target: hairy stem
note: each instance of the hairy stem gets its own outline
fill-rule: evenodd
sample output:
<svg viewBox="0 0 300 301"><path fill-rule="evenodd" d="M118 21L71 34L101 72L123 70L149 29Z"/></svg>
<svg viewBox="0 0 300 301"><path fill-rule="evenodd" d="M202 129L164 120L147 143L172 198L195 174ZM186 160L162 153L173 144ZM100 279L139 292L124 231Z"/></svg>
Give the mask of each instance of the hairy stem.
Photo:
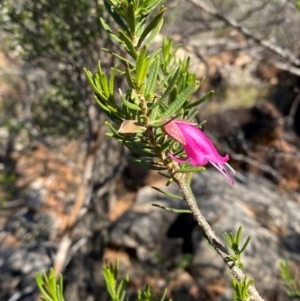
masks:
<svg viewBox="0 0 300 301"><path fill-rule="evenodd" d="M233 276L240 282L246 277L242 270L235 265L229 254L227 250L216 236L210 225L208 223L198 207L194 196L191 190L186 183L186 178L185 174L179 173L175 173L173 177L180 189L196 221L203 231L206 238L212 247L213 247L223 260L230 270ZM248 290L249 295L251 296L250 300L263 301L262 297L259 294L254 285L251 285Z"/></svg>

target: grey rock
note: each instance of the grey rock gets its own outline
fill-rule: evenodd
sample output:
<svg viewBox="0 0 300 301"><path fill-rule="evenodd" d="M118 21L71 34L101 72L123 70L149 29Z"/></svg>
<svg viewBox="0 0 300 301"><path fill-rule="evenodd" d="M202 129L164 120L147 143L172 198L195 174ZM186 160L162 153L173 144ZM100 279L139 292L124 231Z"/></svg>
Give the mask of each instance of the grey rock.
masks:
<svg viewBox="0 0 300 301"><path fill-rule="evenodd" d="M244 272L255 279L255 283L265 300L288 300L279 275L279 261L288 258L296 265L300 260L300 224L300 205L283 193L273 184L262 177L243 174L238 174L235 185L231 186L221 174L211 168L202 173L195 174L192 184L192 188L202 212L218 236L224 242L224 232L237 232L239 226L243 226L243 234L242 241L251 235L251 241L243 256ZM155 250L160 253L162 258L169 260L172 256L175 263L182 250L178 250L178 245L186 243L191 235L193 257L188 270L200 286L204 288L208 285L225 278L228 285L220 300L225 300L231 293L230 281L231 277L230 273L218 255L209 248L199 227L195 227L195 223L189 219L190 215L179 215L151 206L151 203L160 203L165 206L179 208L186 208L185 202L178 200L173 200L148 187L140 189L133 210L127 212L115 222L110 232L110 243L117 246L135 250L140 260L151 259L151 254ZM178 233L170 235L170 229L179 221ZM173 193L179 193L178 189L174 186L168 189ZM172 252L163 246L171 244ZM180 220L180 216L186 216Z"/></svg>
<svg viewBox="0 0 300 301"><path fill-rule="evenodd" d="M138 259L142 261L148 261L154 263L163 258L175 258L180 251L180 246L183 242L180 238L175 239L170 237L168 233L170 226L176 220L177 216L176 214L162 210L151 205L155 203L169 207L182 208L184 202L180 201L172 200L152 188L147 186L140 189L137 195L135 204L132 210L125 212L112 226L109 234L110 236L110 246L132 249L136 252Z"/></svg>
<svg viewBox="0 0 300 301"><path fill-rule="evenodd" d="M37 287L35 283L35 274L44 271L48 271L51 265L51 261L49 255L50 250L40 244L32 244L16 247L2 247L0 250L0 271L1 269L0 278L0 300L19 300L22 295L21 300L27 301L34 300L38 294Z"/></svg>
<svg viewBox="0 0 300 301"><path fill-rule="evenodd" d="M243 226L243 236L245 240L250 234L251 240L243 256L244 270L249 276L254 278L256 286L261 293L266 299L279 300L287 300L279 273L279 261L288 258L298 263L300 259L299 237L300 231L299 225L300 213L300 205L280 191L276 186L264 178L251 175L242 178L243 182L237 181L233 187L229 186L222 175L213 170L207 170L206 172L196 175L192 185L199 206L218 236L223 238L224 232L231 232L236 233L239 226ZM228 270L224 270L222 260L207 247L206 242L202 239L197 242L198 246L191 267L192 274L207 284L214 279L221 278L224 273L230 278ZM207 261L214 264L207 265Z"/></svg>

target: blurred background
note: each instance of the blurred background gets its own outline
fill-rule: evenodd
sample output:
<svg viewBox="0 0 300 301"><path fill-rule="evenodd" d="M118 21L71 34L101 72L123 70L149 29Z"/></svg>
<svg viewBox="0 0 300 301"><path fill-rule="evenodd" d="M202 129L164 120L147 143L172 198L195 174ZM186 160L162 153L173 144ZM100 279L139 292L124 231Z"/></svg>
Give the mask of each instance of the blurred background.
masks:
<svg viewBox="0 0 300 301"><path fill-rule="evenodd" d="M164 187L166 181L154 172L148 172L127 163L128 151L104 135L107 130L103 125L105 118L96 105L91 90L83 72L83 67L95 72L99 59L107 72L118 62L100 49L107 48L118 50L100 26L99 17L108 18L102 0L1 0L0 5L0 270L0 301L38 300L39 296L34 279L35 273L54 266L56 273L63 272L66 300L102 301L109 300L104 288L101 266L105 263L120 260L121 275L130 274L129 297L134 300L137 290L149 283L156 294L160 295L168 286L168 296L176 300L232 300L229 275L224 266L206 245L201 233L190 216L166 212L150 205L158 202L185 208L182 202L177 203L157 193L151 186ZM217 233L222 236L224 231L235 231L243 224L245 235L252 235L252 240L245 254L245 269L255 280L265 300L292 300L280 276L279 261L288 257L292 271L299 271L300 251L300 138L300 12L294 0L184 0L172 0L165 3L168 8L163 29L155 44L158 48L164 36L171 37L176 45L183 45L177 52L178 58L191 57L191 71L206 79L194 97L200 97L214 89L214 93L209 101L199 106L198 122L206 120L204 130L212 139L222 153L228 153L237 172L234 187L229 186L225 179L210 169L196 176L193 185L200 206ZM120 79L116 87L124 87Z"/></svg>

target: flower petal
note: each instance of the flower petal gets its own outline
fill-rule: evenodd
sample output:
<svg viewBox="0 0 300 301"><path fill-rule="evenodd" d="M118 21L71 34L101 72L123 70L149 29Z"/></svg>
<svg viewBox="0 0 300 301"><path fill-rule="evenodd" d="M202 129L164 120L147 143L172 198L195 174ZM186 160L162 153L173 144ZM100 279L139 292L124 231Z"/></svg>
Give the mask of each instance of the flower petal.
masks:
<svg viewBox="0 0 300 301"><path fill-rule="evenodd" d="M188 157L184 158L179 158L175 156L171 153L170 152L168 153L169 157L170 157L175 161L179 163L184 163L188 161L189 159Z"/></svg>
<svg viewBox="0 0 300 301"><path fill-rule="evenodd" d="M194 166L203 166L207 164L208 162L208 161L205 156L204 156L200 153L198 151L197 147L194 146L190 144L186 144L188 145L184 145L183 147L187 156L190 160L191 164Z"/></svg>
<svg viewBox="0 0 300 301"><path fill-rule="evenodd" d="M219 171L226 177L231 184L235 184L231 176L226 168L230 169L234 174L234 171L230 165L226 162L229 160L229 155L227 154L223 157L220 155L211 141L196 125L188 121L177 119L173 119L175 120L170 121L163 126L163 131L175 140L181 143L187 156L186 158L178 158L173 155L169 153L169 155L175 162L183 163L189 160L193 166L201 166L205 165L209 162Z"/></svg>
<svg viewBox="0 0 300 301"><path fill-rule="evenodd" d="M184 146L185 151L188 151L187 156L190 157L191 161L195 162L206 162L211 161L217 163L225 163L229 160L229 156L227 155L223 157L219 155L216 149L213 144L207 136L198 128L193 125L188 124L178 123L178 126L183 134L186 142L186 146ZM202 157L200 159L196 157ZM206 159L201 159L203 157Z"/></svg>
<svg viewBox="0 0 300 301"><path fill-rule="evenodd" d="M179 142L180 144L185 145L186 145L186 141L184 136L177 124L175 122L171 121L171 122L165 124L162 129L163 129L164 132L175 140Z"/></svg>

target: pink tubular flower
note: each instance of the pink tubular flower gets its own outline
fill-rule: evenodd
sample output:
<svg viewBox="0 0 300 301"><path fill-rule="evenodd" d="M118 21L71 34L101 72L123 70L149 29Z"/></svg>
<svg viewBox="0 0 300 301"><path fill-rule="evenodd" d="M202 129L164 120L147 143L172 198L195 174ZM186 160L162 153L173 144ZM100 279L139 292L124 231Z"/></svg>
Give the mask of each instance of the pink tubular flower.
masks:
<svg viewBox="0 0 300 301"><path fill-rule="evenodd" d="M169 152L169 156L174 160L180 163L183 163L189 160L193 166L201 166L205 165L209 162L227 178L232 185L234 182L227 170L226 167L230 169L234 173L235 173L231 166L227 162L229 159L229 155L227 154L223 157L219 155L216 149L211 141L195 124L188 121L177 119L171 120L173 121L164 120L166 123L162 128L165 133L172 138L177 141L182 145L187 157L185 158L178 158L173 155Z"/></svg>

